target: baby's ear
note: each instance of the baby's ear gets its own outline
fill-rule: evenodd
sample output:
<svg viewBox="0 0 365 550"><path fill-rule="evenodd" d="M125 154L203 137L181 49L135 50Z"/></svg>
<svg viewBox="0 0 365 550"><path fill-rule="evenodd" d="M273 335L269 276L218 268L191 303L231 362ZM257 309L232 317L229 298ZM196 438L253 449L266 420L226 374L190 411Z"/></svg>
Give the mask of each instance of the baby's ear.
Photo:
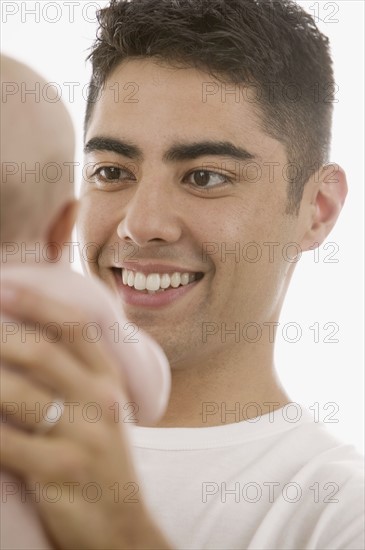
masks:
<svg viewBox="0 0 365 550"><path fill-rule="evenodd" d="M50 246L47 249L47 256L50 261L56 260L59 254L59 247L63 248L67 242L71 241L72 230L75 223L79 205L79 200L73 199L65 203L58 213L55 219L52 223L47 233L46 238L47 244L50 245L54 243L59 246L55 246L54 255ZM48 257L53 255L55 257Z"/></svg>

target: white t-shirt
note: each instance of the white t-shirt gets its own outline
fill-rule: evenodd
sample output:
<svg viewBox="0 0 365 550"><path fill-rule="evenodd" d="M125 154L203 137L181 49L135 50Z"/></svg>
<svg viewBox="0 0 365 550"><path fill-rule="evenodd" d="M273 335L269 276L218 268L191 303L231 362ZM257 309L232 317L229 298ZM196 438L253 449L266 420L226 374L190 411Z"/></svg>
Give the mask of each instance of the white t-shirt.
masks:
<svg viewBox="0 0 365 550"><path fill-rule="evenodd" d="M250 420L214 427L192 428L151 428L132 426L133 448L143 496L157 522L174 548L198 550L202 549L299 550L309 549L328 550L364 550L364 502L363 459L352 446L342 444L327 431L325 425L315 422L311 413L298 405L298 419L288 410L288 406Z"/></svg>

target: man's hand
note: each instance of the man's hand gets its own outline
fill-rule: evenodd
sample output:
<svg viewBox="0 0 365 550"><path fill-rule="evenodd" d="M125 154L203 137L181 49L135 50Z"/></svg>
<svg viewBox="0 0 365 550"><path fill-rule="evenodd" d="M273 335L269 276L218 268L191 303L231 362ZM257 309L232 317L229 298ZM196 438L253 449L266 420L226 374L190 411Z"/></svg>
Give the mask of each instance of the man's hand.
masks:
<svg viewBox="0 0 365 550"><path fill-rule="evenodd" d="M39 496L39 510L46 529L58 548L67 549L104 550L142 548L169 549L164 538L152 521L142 499L129 448L127 424L116 421L115 408L128 402L120 372L100 342L86 341L82 334L82 327L92 320L83 318L81 312L29 290L11 287L12 292L5 293L2 302L2 311L11 318L39 324L40 341L30 334L25 339L22 330L3 341L1 348L1 365L15 365L16 369L1 368L1 409L3 417L1 428L1 466L26 479L27 486ZM59 421L46 433L40 431L49 410L46 405L57 400L64 402L64 411ZM69 330L59 332L59 327L67 327L74 322L73 339ZM7 417L11 411L14 423Z"/></svg>

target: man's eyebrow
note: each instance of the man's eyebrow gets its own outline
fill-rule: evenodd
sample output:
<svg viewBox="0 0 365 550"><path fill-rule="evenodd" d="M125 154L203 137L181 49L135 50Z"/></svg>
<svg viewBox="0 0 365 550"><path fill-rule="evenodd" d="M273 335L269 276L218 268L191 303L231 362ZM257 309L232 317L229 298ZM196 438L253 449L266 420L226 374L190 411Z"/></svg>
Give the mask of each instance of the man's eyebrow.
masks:
<svg viewBox="0 0 365 550"><path fill-rule="evenodd" d="M227 156L241 160L247 160L255 158L255 156L243 148L228 141L221 141L206 140L188 143L177 143L173 145L163 154L163 162L172 162L196 159L202 156ZM141 149L135 144L117 139L100 136L90 139L84 147L84 154L96 151L108 151L135 160L143 160L143 154Z"/></svg>
<svg viewBox="0 0 365 550"><path fill-rule="evenodd" d="M164 154L163 159L165 162L172 161L180 161L194 159L199 157L212 155L217 156L227 156L242 160L246 160L254 158L254 155L250 153L245 149L227 141L216 141L208 140L206 141L202 141L185 144L183 143L174 145Z"/></svg>
<svg viewBox="0 0 365 550"><path fill-rule="evenodd" d="M116 139L100 136L102 137L95 137L91 139L85 144L84 149L84 154L90 153L96 151L109 152L113 152L119 155L127 157L131 159L139 160L143 160L143 155L141 149L137 146L131 143L130 143Z"/></svg>

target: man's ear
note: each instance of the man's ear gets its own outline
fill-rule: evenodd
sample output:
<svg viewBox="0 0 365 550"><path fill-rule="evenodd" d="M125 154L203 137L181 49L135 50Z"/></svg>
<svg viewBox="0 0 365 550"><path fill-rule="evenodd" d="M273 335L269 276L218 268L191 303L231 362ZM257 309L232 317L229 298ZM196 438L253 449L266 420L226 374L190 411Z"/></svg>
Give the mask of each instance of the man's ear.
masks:
<svg viewBox="0 0 365 550"><path fill-rule="evenodd" d="M301 245L302 250L312 249L316 242L319 247L329 234L335 224L344 204L348 190L347 185L346 176L342 168L335 164L329 164L324 166L311 178L312 182L304 192L309 194L308 200L309 202L307 229L303 237Z"/></svg>
<svg viewBox="0 0 365 550"><path fill-rule="evenodd" d="M60 210L48 231L46 235L46 241L49 245L47 249L47 256L50 261L56 261L59 255L59 250L63 248L65 243L70 241L73 227L75 223L79 205L79 201L72 199L67 202ZM54 248L50 246L53 242L56 246Z"/></svg>

